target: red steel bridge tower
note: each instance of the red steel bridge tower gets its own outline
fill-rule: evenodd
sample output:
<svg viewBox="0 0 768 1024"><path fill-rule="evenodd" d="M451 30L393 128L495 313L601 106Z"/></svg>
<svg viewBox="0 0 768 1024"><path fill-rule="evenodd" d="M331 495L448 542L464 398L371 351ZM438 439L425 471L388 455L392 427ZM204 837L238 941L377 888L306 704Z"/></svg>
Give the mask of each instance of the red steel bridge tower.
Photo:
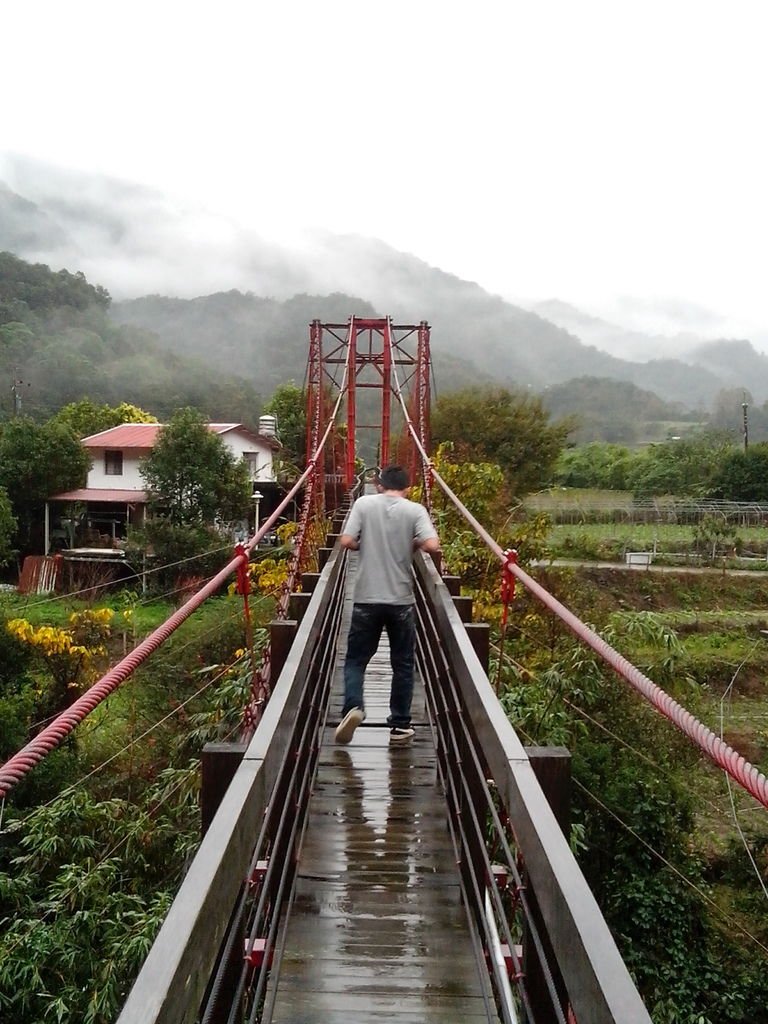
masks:
<svg viewBox="0 0 768 1024"><path fill-rule="evenodd" d="M410 469L412 481L418 475L423 459L405 427L405 415L409 417L425 451L429 450L430 385L431 375L430 350L430 328L426 321L415 324L397 325L389 318L363 318L352 316L346 324L311 322L307 380L307 453L314 452L327 420L334 395L344 391L346 404L346 431L338 435L330 456L344 455L332 469L333 478L319 465L316 471L325 473L325 482L319 489L322 494L326 489L336 496L351 489L355 482L358 431L375 430L377 438L377 463L382 466L395 460L403 462ZM402 429L393 432L393 406L402 408ZM372 402L362 397L367 391L380 391L380 400ZM341 378L345 367L349 368L346 381Z"/></svg>

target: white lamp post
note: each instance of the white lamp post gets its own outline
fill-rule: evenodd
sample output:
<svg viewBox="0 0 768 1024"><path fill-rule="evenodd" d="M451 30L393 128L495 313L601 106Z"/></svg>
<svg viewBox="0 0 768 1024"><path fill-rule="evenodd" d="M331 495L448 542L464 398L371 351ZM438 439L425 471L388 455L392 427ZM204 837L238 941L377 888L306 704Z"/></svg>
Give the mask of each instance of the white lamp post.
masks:
<svg viewBox="0 0 768 1024"><path fill-rule="evenodd" d="M260 503L263 497L262 493L256 489L252 495L252 499L254 502L255 507L254 520L254 534L258 532L259 526L259 513Z"/></svg>

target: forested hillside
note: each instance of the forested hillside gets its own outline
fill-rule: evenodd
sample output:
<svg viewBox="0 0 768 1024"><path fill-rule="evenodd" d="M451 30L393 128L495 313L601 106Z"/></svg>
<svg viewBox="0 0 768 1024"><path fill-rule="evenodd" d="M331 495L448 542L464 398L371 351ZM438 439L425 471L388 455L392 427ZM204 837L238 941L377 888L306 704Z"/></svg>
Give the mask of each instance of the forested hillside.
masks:
<svg viewBox="0 0 768 1024"><path fill-rule="evenodd" d="M194 405L212 419L255 423L265 401L286 381L303 382L307 358L308 326L313 318L345 324L350 314L376 316L382 312L362 299L339 293L322 296L303 294L282 301L233 290L193 299L177 299L157 295L115 304L102 286L90 284L81 272L57 271L0 252L0 374L6 382L6 398L0 406L0 421L20 411L42 421L66 404L87 396L96 403L133 403L165 421L180 406ZM657 392L609 375L580 376L530 390L541 392L545 406L554 418L575 417L570 442L604 440L636 445L685 432L706 421L739 437L744 397L750 402L750 436L754 441L768 438L768 406L754 404L751 391L740 388L718 389L710 406L688 407L684 402L661 399ZM465 358L450 354L438 329L433 327L434 382L437 396L475 384L505 381L510 388L530 387L522 376L518 381L507 376L502 339L497 340L497 373L479 369L474 345L467 344ZM667 360L668 391L676 392L676 373L701 373L701 389L708 390L706 371ZM747 343L736 345L738 370L749 379L752 357L764 361ZM727 363L730 345L714 343L704 349L713 370ZM655 363L635 364L639 377L651 375ZM562 368L570 364L553 354L552 361ZM532 349L532 343L512 346L522 352Z"/></svg>
<svg viewBox="0 0 768 1024"><path fill-rule="evenodd" d="M108 314L111 299L104 288L91 285L81 273L54 272L44 265L27 263L8 253L0 253L0 377L5 383L0 420L21 412L43 420L62 406L86 396L95 401L116 404L127 401L153 412L161 421L180 405L195 405L212 419L256 422L260 401L256 387L246 382L236 365L227 373L222 361L213 366L181 353L169 353L151 332L127 325L117 325Z"/></svg>
<svg viewBox="0 0 768 1024"><path fill-rule="evenodd" d="M702 365L669 358L634 363L608 355L538 317L483 292L481 288L435 270L422 296L411 282L412 302L393 301L398 284L407 290L406 274L401 282L392 267L388 287L393 289L391 303L376 305L348 294L298 295L281 301L235 290L185 300L155 295L113 304L111 315L120 323L154 331L173 352L192 353L220 367L222 357L267 385L265 392L287 378L301 378L305 364L309 322L314 318L345 323L350 315L393 315L398 323L426 318L432 326L432 351L438 392L451 391L470 382L492 381L507 387L529 387L536 391L567 386L572 379L588 377L652 393L654 401L671 405L664 419L676 419L696 411L710 411L724 386L749 388L750 397L762 402L768 398L768 358L757 353L748 342L721 342L701 347Z"/></svg>
<svg viewBox="0 0 768 1024"><path fill-rule="evenodd" d="M265 397L286 380L293 379L301 383L306 368L310 323L313 319L346 324L350 315L375 317L387 314L359 298L339 293L322 296L302 294L282 301L233 290L227 292L186 300L155 295L113 305L112 316L121 324L153 329L171 352L183 352L218 366L227 366L246 377ZM439 390L451 390L466 383L468 378L480 381L488 378L472 362L471 353L464 359L449 355L437 340L433 350L436 380Z"/></svg>
<svg viewBox="0 0 768 1024"><path fill-rule="evenodd" d="M315 231L292 244L270 242L251 230L201 211L183 209L164 196L133 184L30 163L17 169L25 195L0 185L0 246L25 257L82 271L131 303L113 306L118 321L159 333L178 355L186 355L188 343L218 371L220 349L241 364L255 357L259 363L252 379L268 371L271 381L303 376L307 321L315 317L342 317L373 310L404 322L425 319L431 322L438 387L445 390L471 379L539 390L585 376L629 382L689 409L711 409L721 388L748 388L751 403L768 400L768 357L760 355L748 341L687 339L683 342L618 330L559 303L540 304L535 313L377 239ZM291 353L301 353L297 368ZM256 390L268 391L259 380Z"/></svg>
<svg viewBox="0 0 768 1024"><path fill-rule="evenodd" d="M687 411L680 403L665 402L652 392L644 390L629 382L586 377L581 377L544 390L542 397L545 408L553 418L575 417L576 424L569 437L571 444L580 444L596 440L632 445L652 440L663 440L670 434L684 433L703 418L703 413Z"/></svg>

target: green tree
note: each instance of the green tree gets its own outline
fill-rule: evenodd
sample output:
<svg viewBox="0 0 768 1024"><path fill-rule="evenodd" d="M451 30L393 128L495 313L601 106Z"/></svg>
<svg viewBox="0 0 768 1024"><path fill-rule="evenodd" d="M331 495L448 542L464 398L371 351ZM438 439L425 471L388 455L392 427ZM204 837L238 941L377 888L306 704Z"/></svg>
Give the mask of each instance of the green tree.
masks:
<svg viewBox="0 0 768 1024"><path fill-rule="evenodd" d="M7 564L11 559L14 553L12 545L12 540L16 533L18 523L12 512L11 503L5 490L0 487L0 566Z"/></svg>
<svg viewBox="0 0 768 1024"><path fill-rule="evenodd" d="M34 331L23 322L7 321L0 326L0 351L6 361L20 360L30 347L36 344L36 336ZM0 309L0 317L3 314Z"/></svg>
<svg viewBox="0 0 768 1024"><path fill-rule="evenodd" d="M768 443L764 442L748 447L747 452L732 449L719 465L712 480L709 493L711 497L726 500L768 502Z"/></svg>
<svg viewBox="0 0 768 1024"><path fill-rule="evenodd" d="M474 461L496 463L502 467L508 485L514 494L521 495L539 489L551 480L555 463L568 435L570 424L568 420L551 423L539 396L520 391L513 392L500 387L472 387L443 396L435 404L432 419L432 435L435 442L452 441L457 455Z"/></svg>
<svg viewBox="0 0 768 1024"><path fill-rule="evenodd" d="M67 404L53 417L54 421L68 425L78 437L85 437L124 423L154 423L158 420L151 414L130 403L122 402L114 407L107 404L99 404L88 398L84 398L79 401Z"/></svg>
<svg viewBox="0 0 768 1024"><path fill-rule="evenodd" d="M705 515L694 527L694 540L696 548L701 551L704 558L713 561L716 557L719 550L726 553L739 551L741 544L736 523L727 521L722 515Z"/></svg>
<svg viewBox="0 0 768 1024"><path fill-rule="evenodd" d="M0 254L0 322L6 322L9 316L4 316L6 308L15 313L20 309L35 312L46 311L66 306L82 310L94 306L106 309L111 301L108 293L102 286L91 286L81 272L71 273L66 270L54 272L45 264L30 264L6 251Z"/></svg>
<svg viewBox="0 0 768 1024"><path fill-rule="evenodd" d="M0 613L0 762L4 762L24 744L28 737L28 728L31 722L36 703L35 684L31 674L32 654L27 646L8 631L6 616Z"/></svg>
<svg viewBox="0 0 768 1024"><path fill-rule="evenodd" d="M248 514L251 490L247 465L235 458L219 435L211 431L201 413L189 407L177 410L168 425L161 430L152 452L142 463L141 470L148 489L150 510L175 526L196 526L236 520Z"/></svg>
<svg viewBox="0 0 768 1024"><path fill-rule="evenodd" d="M159 821L152 815L152 797L157 803L161 786L155 785L150 793L131 801L116 797L100 801L80 789L35 810L10 829L16 842L13 869L5 873L0 865L0 916L5 920L0 945L0 1013L4 1019L30 1024L45 1021L79 1021L102 1024L114 1021L131 981L137 972L170 905L180 866L192 843L195 802L190 786L185 787L192 799L178 799L171 816Z"/></svg>
<svg viewBox="0 0 768 1024"><path fill-rule="evenodd" d="M44 501L51 495L84 485L91 459L71 429L64 424L55 422L39 424L28 418L20 417L0 425L0 487L4 488L11 503L12 511L18 522L18 544L23 552L29 551L41 538Z"/></svg>
<svg viewBox="0 0 768 1024"><path fill-rule="evenodd" d="M625 447L620 445L595 441L587 444L567 449L561 453L557 461L555 472L555 483L561 486L577 488L591 488L615 490L627 490L627 478L633 459L632 453Z"/></svg>
<svg viewBox="0 0 768 1024"><path fill-rule="evenodd" d="M680 497L701 498L710 492L714 478L720 466L732 450L732 440L721 431L713 431L691 437L668 441L661 444L649 446L632 464L628 472L627 481L635 496L643 498L668 494Z"/></svg>
<svg viewBox="0 0 768 1024"><path fill-rule="evenodd" d="M433 456L433 466L457 497L490 532L502 547L516 549L522 564L544 555L544 540L550 524L546 515L524 515L520 509L512 519L505 498L504 474L497 464L454 459L450 444L442 443ZM461 576L465 585L472 590L485 615L494 599L490 594L498 592L501 571L500 566L487 547L439 487L432 488L431 509L440 540L444 561L451 572ZM423 489L420 485L413 490L412 498L423 501Z"/></svg>

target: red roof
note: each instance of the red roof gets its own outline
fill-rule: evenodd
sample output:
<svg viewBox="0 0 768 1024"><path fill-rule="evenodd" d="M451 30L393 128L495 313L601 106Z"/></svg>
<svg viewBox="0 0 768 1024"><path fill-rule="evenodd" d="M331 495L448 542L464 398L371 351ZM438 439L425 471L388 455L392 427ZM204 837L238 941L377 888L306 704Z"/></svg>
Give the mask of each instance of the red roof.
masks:
<svg viewBox="0 0 768 1024"><path fill-rule="evenodd" d="M47 500L52 501L81 501L119 503L147 503L147 493L143 490L117 489L82 488L54 495Z"/></svg>
<svg viewBox="0 0 768 1024"><path fill-rule="evenodd" d="M156 442L158 433L166 425L157 423L150 424L122 424L83 438L82 443L86 448L105 449L133 449L150 450ZM266 437L251 431L239 423L208 423L208 429L220 435L235 430L268 447L279 447L274 438Z"/></svg>
<svg viewBox="0 0 768 1024"><path fill-rule="evenodd" d="M90 448L117 448L151 449L155 443L162 424L122 424L82 439L83 446Z"/></svg>

